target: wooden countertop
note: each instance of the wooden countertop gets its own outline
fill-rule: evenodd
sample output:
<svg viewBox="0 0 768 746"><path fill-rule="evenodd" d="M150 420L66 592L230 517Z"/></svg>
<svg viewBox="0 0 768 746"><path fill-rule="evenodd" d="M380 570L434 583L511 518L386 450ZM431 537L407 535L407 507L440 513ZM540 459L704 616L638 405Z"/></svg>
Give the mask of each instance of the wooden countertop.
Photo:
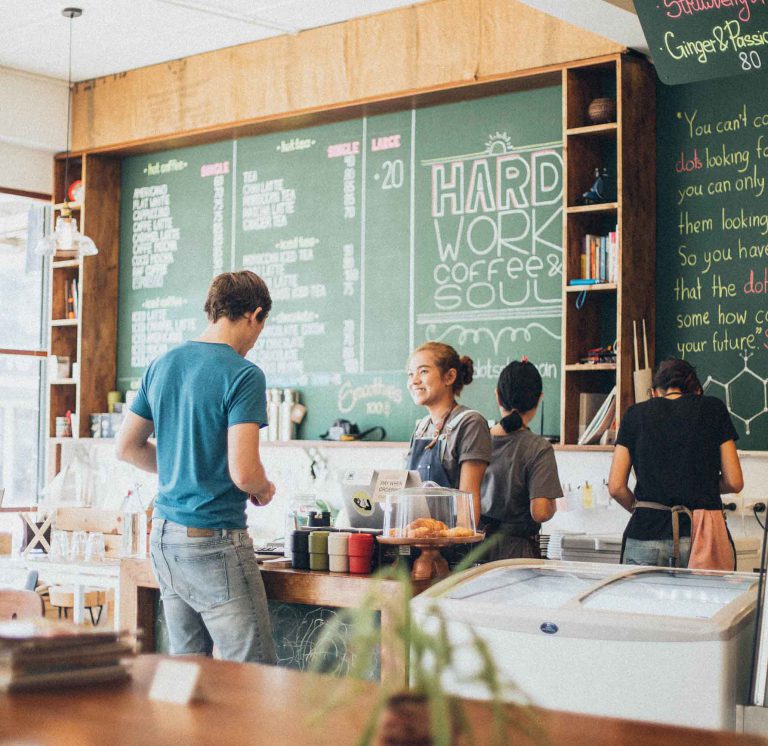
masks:
<svg viewBox="0 0 768 746"><path fill-rule="evenodd" d="M313 711L313 693L329 691L332 679L281 668L194 658L202 667L200 682L201 699L188 706L149 701L147 694L159 656L140 656L134 663L134 680L123 685L76 688L64 691L0 695L0 743L32 743L47 746L63 744L122 744L151 743L158 746L184 744L228 744L342 746L355 743L375 698L377 685L357 681L357 690L345 706L335 709L311 726L306 719ZM662 746L764 746L768 741L759 737L724 732L704 731L536 709L534 715L552 745L580 746L642 744ZM492 720L488 704L473 701L467 705L467 714L475 730L473 744L491 744ZM507 742L520 745L537 743L510 730ZM346 679L339 684L348 688L354 684Z"/></svg>
<svg viewBox="0 0 768 746"><path fill-rule="evenodd" d="M377 593L384 597L392 598L402 593L401 585L395 580L382 580L371 575L339 574L294 569L289 566L273 564L260 565L268 599L280 602L345 608L358 606L367 593L377 587ZM120 564L120 588L118 608L118 627L135 631L141 628L144 633L142 639L145 652L155 651L154 636L154 589L158 588L149 560L123 559ZM404 657L400 651L383 646L381 652L381 674L383 679L405 680ZM381 625L384 639L391 635L392 625L397 623L385 609L381 612ZM420 592L430 585L428 581L414 583L414 592Z"/></svg>
<svg viewBox="0 0 768 746"><path fill-rule="evenodd" d="M399 593L399 585L396 581L379 579L372 575L359 575L347 573L332 573L294 569L289 565L267 563L260 566L268 598L285 602L340 607L352 607L357 605L363 597L375 584L379 584L385 592ZM158 588L149 560L122 559L120 563L121 589L123 594L135 587L150 588ZM429 581L414 582L415 592L420 592L428 587ZM124 625L127 620L120 620Z"/></svg>

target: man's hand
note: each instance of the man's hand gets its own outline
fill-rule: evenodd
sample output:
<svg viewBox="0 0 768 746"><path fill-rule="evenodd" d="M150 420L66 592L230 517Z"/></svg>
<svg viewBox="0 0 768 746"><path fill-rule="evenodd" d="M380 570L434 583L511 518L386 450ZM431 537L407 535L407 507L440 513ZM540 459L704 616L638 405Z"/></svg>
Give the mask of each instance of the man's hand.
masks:
<svg viewBox="0 0 768 746"><path fill-rule="evenodd" d="M154 429L153 422L142 417L129 410L117 434L116 447L116 455L118 460L127 462L138 468L151 473L157 473L156 444L147 442Z"/></svg>
<svg viewBox="0 0 768 746"><path fill-rule="evenodd" d="M271 502L276 490L275 486L271 481L267 481L267 487L258 494L249 494L249 501L256 506L265 506Z"/></svg>

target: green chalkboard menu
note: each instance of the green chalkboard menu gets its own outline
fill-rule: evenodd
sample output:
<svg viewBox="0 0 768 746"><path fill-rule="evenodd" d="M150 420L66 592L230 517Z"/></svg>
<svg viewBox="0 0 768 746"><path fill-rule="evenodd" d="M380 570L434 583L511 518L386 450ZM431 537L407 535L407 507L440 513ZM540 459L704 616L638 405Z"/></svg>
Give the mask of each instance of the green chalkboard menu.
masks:
<svg viewBox="0 0 768 746"><path fill-rule="evenodd" d="M557 434L559 417L562 255L562 142L561 89L555 86L467 101L406 110L250 138L127 158L123 164L118 357L118 384L121 389L135 388L146 365L169 347L199 334L205 325L202 303L211 277L222 271L249 268L266 279L275 302L264 332L249 358L264 368L269 386L297 388L309 410L300 436L315 439L334 419L344 417L364 428L382 424L391 440L407 440L421 411L412 404L406 388L405 368L410 350L427 339L446 341L475 360L477 377L460 401L496 418L494 386L501 367L525 354L541 368L546 393L543 431Z"/></svg>
<svg viewBox="0 0 768 746"><path fill-rule="evenodd" d="M660 79L667 84L678 84L737 75L760 73L768 63L768 6L764 0L634 0L636 10Z"/></svg>
<svg viewBox="0 0 768 746"><path fill-rule="evenodd" d="M657 94L657 170L659 182L657 265L657 357L682 356L696 365L706 393L720 397L726 402L740 435L739 448L768 450L768 192L768 89L756 88L750 78L736 78L725 81L692 84L671 89L660 85Z"/></svg>

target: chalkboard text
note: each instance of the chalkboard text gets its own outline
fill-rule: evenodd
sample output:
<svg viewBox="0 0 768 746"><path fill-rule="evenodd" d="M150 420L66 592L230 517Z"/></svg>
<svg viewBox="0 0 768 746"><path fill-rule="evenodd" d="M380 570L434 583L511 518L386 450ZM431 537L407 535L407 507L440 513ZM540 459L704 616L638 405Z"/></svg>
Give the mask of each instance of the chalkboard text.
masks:
<svg viewBox="0 0 768 746"><path fill-rule="evenodd" d="M685 15L690 15L725 8L736 8L739 19L745 22L749 21L751 17L751 6L759 3L765 6L765 0L664 0L664 5L666 9L666 16L672 19L678 19Z"/></svg>

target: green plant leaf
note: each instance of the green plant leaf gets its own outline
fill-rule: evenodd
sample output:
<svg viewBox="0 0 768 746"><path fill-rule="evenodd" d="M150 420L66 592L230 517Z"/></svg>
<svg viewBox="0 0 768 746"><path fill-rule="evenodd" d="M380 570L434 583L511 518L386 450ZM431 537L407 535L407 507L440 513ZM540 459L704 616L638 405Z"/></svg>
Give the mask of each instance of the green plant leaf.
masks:
<svg viewBox="0 0 768 746"><path fill-rule="evenodd" d="M401 563L377 571L372 590L363 597L356 608L344 609L325 626L313 657L313 670L322 670L322 665L342 630L348 628L349 676L358 678L371 669L379 643L394 651L397 665L409 674L410 692L427 696L434 746L450 746L454 733L468 734L471 744L471 727L460 700L448 694L443 679L448 675L463 683L481 685L489 698L494 724L494 743L507 744L509 728L523 733L538 743L547 743L544 731L538 723L526 697L516 685L503 677L485 640L469 624L469 643L454 641L450 632L451 626L440 605L440 599L460 582L454 574L444 581L442 593L431 600L427 608L428 623L414 623L411 613L410 603L415 593L409 570ZM369 744L374 735L377 722L392 692L408 687L405 683L387 681L382 685L358 743ZM464 675L457 669L457 653L462 645L468 645L479 663L478 670ZM343 703L348 704L354 690L343 684L327 694L323 714ZM459 568L472 566L493 547L490 540L469 553ZM387 623L378 624L376 614L379 610ZM510 700L517 703L514 707L507 704Z"/></svg>

